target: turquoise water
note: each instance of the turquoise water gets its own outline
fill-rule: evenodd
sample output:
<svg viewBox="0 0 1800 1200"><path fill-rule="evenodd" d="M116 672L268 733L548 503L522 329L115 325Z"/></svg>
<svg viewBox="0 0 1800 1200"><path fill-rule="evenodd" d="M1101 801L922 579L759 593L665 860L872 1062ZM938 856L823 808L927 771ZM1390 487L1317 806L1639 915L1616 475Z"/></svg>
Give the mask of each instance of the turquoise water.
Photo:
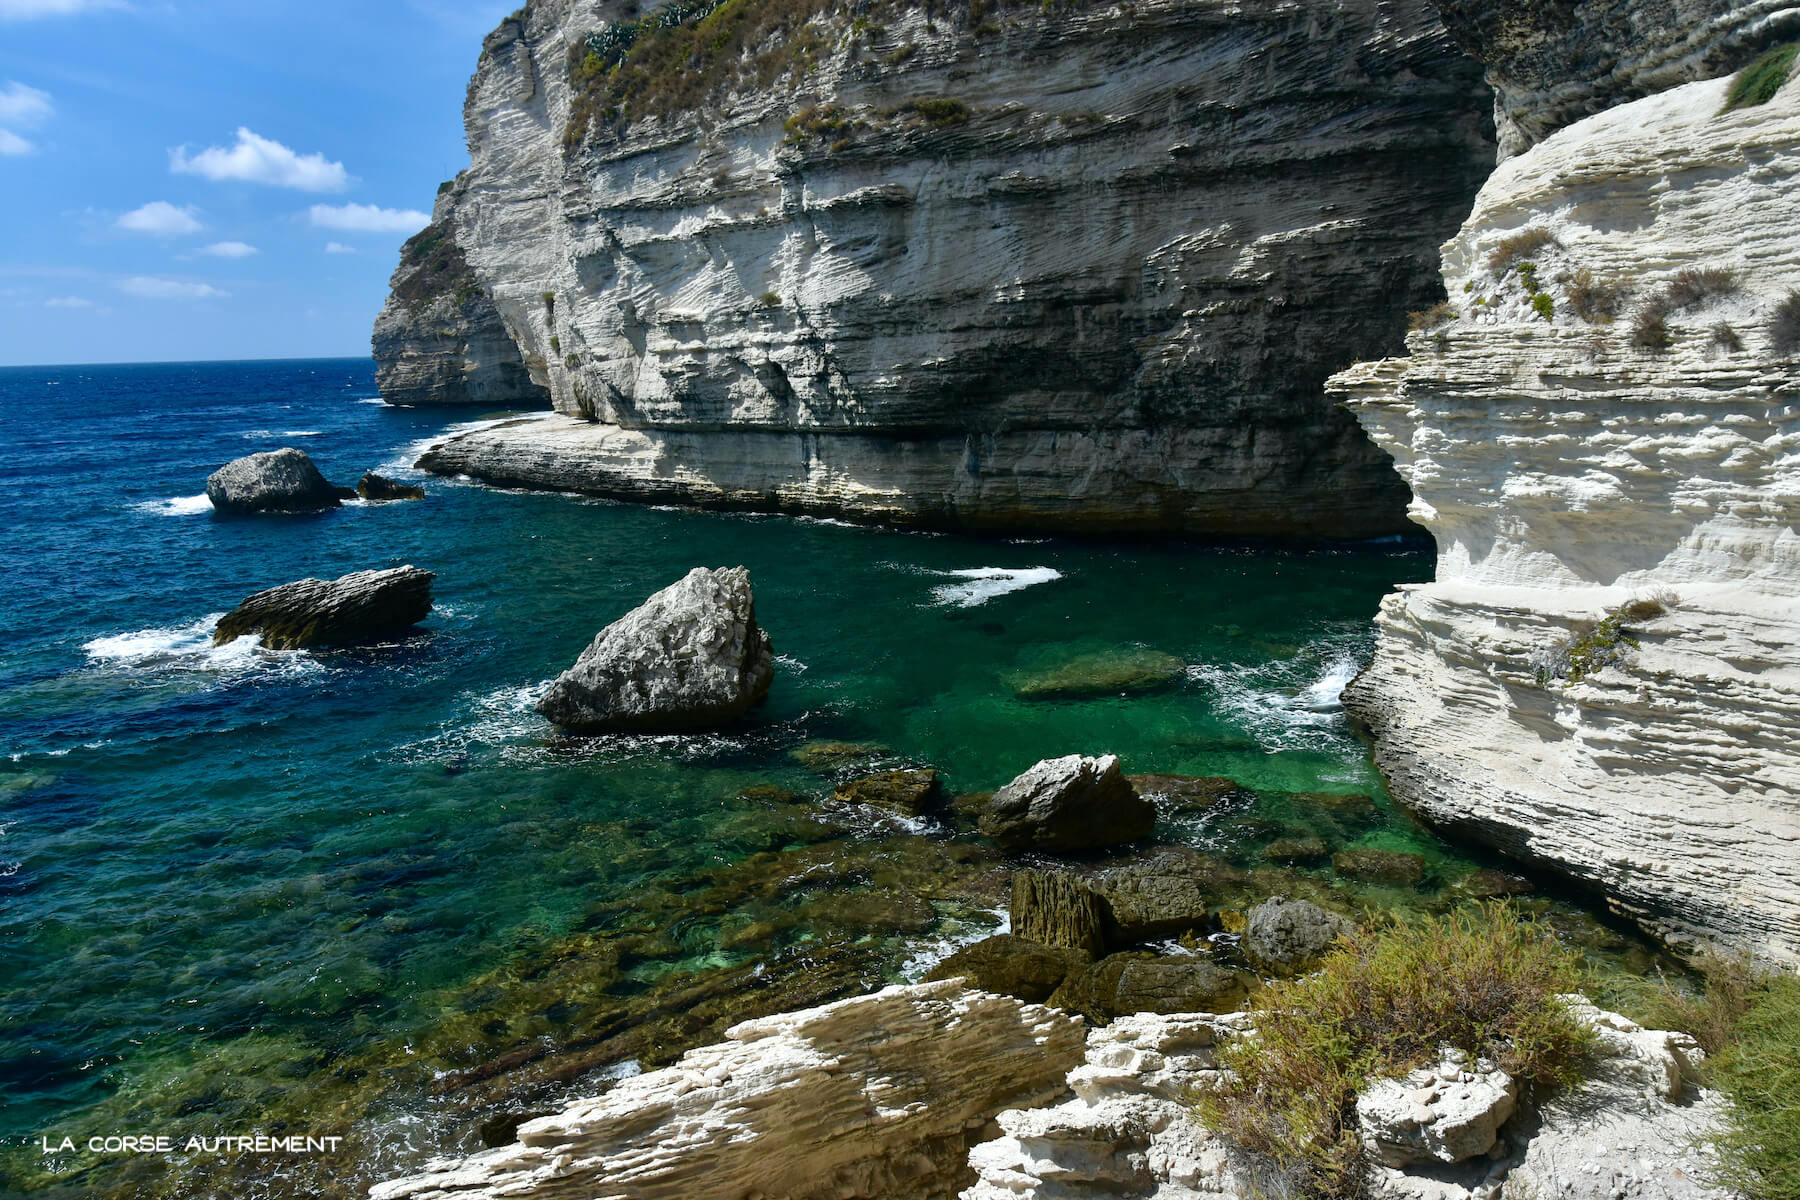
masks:
<svg viewBox="0 0 1800 1200"><path fill-rule="evenodd" d="M508 1003L532 961L575 959L638 915L646 924L721 873L811 852L814 864L876 850L894 865L950 858L944 831L834 811L823 803L838 775L807 769L791 752L816 739L879 744L870 762L937 766L954 792L992 789L1044 756L1116 752L1130 771L1227 775L1260 792L1381 793L1334 700L1370 647L1369 621L1383 592L1430 569L1416 546L1383 545L1301 551L1177 544L1127 546L899 533L808 520L672 511L426 480L428 499L296 517L221 521L198 498L211 468L248 451L298 444L339 482L373 466L413 479L405 464L447 418L379 406L365 361L312 362L0 370L10 567L0 617L0 1089L0 1136L15 1146L100 1133L150 1112L174 1134L231 1132L278 1107L297 1113L358 1054L423 1055L448 1014ZM738 729L697 737L561 738L530 710L536 694L602 626L696 565L747 565L779 659L769 703ZM416 637L372 649L317 655L208 644L210 621L251 591L290 579L407 562L438 571L435 612ZM758 939L726 936L754 923L748 898L661 924L666 945L612 959L593 986L627 999L673 975L738 966L829 939L814 917ZM1086 655L1172 654L1182 668L1161 692L1076 699L1020 700L1020 682ZM991 881L932 898L877 969L890 978L994 924ZM1387 812L1339 838L1422 850L1440 887L1471 865ZM557 1040L560 998L536 1024L487 1021L493 1044L458 1043L467 1065L504 1046ZM1231 853L1272 830L1184 819L1160 833ZM137 1164L57 1159L78 1195L108 1169L129 1183ZM36 1161L14 1158L15 1183L50 1188ZM780 918L783 895L764 886L754 920ZM427 1139L398 1138L390 1156L403 1166Z"/></svg>

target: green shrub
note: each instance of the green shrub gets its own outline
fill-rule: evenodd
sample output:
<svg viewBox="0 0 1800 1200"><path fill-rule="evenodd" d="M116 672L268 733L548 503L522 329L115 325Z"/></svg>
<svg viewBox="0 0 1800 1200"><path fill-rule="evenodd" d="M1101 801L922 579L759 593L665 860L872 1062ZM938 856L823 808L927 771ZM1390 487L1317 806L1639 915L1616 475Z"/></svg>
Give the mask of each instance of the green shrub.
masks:
<svg viewBox="0 0 1800 1200"><path fill-rule="evenodd" d="M1628 627L1628 623L1647 621L1666 614L1678 601L1670 592L1651 597L1635 599L1606 613L1591 630L1575 634L1558 645L1533 653L1531 663L1537 686L1544 687L1557 680L1576 682L1609 666L1625 664L1640 644Z"/></svg>
<svg viewBox="0 0 1800 1200"><path fill-rule="evenodd" d="M1792 356L1800 353L1800 290L1794 290L1777 305L1770 324L1770 336L1773 350L1777 355Z"/></svg>
<svg viewBox="0 0 1800 1200"><path fill-rule="evenodd" d="M900 107L899 112L905 114L916 114L934 128L942 128L965 122L969 119L970 111L965 104L958 100L946 98L915 98Z"/></svg>
<svg viewBox="0 0 1800 1200"><path fill-rule="evenodd" d="M1546 292L1539 291L1533 295L1531 307L1534 313L1546 321L1552 321L1554 312L1554 303L1552 297Z"/></svg>
<svg viewBox="0 0 1800 1200"><path fill-rule="evenodd" d="M1721 321L1713 326L1711 330L1711 344L1725 351L1734 353L1743 350L1743 342L1741 337L1729 323Z"/></svg>
<svg viewBox="0 0 1800 1200"><path fill-rule="evenodd" d="M1221 1080L1196 1098L1200 1119L1245 1152L1253 1172L1264 1176L1264 1193L1316 1197L1351 1197L1362 1192L1366 1169L1355 1120L1355 1097L1368 1082L1437 1062L1443 1045L1492 1061L1530 1088L1556 1088L1577 1082L1582 1061L1595 1045L1593 1032L1571 1015L1558 997L1579 985L1578 959L1550 931L1503 904L1462 909L1448 916L1355 933L1341 941L1312 976L1270 984L1254 1002L1257 1036L1236 1039L1221 1051Z"/></svg>
<svg viewBox="0 0 1800 1200"><path fill-rule="evenodd" d="M757 298L762 307L777 308L781 306L783 301L781 295L774 291L766 291Z"/></svg>
<svg viewBox="0 0 1800 1200"><path fill-rule="evenodd" d="M1738 73L1733 82L1723 112L1741 107L1762 105L1771 100L1788 80L1796 57L1800 52L1800 43L1792 43L1769 51Z"/></svg>
<svg viewBox="0 0 1800 1200"><path fill-rule="evenodd" d="M1529 258L1545 248L1560 245L1547 229L1534 227L1500 241L1490 253L1487 260L1489 268L1497 274L1502 274L1518 262Z"/></svg>
<svg viewBox="0 0 1800 1200"><path fill-rule="evenodd" d="M1800 1200L1800 978L1781 976L1759 980L1729 1040L1708 1065L1709 1082L1723 1093L1729 1105L1726 1129L1715 1141L1722 1181L1752 1200Z"/></svg>
<svg viewBox="0 0 1800 1200"><path fill-rule="evenodd" d="M553 353L561 354L560 338L556 335L552 335L549 340L550 347Z"/></svg>
<svg viewBox="0 0 1800 1200"><path fill-rule="evenodd" d="M1667 324L1666 311L1657 303L1653 301L1640 311L1633 323L1632 344L1639 349L1654 353L1666 352L1672 344L1672 334Z"/></svg>

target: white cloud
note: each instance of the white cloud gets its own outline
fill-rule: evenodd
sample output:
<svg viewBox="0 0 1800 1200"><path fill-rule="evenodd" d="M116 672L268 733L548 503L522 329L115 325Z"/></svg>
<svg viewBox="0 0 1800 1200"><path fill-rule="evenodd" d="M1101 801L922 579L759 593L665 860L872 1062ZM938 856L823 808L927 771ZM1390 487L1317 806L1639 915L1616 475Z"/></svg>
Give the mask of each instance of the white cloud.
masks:
<svg viewBox="0 0 1800 1200"><path fill-rule="evenodd" d="M120 0L0 0L0 20L20 20L50 16L71 15L86 11L101 9L121 9L129 7Z"/></svg>
<svg viewBox="0 0 1800 1200"><path fill-rule="evenodd" d="M343 191L349 184L349 176L341 163L328 161L321 153L301 155L276 141L262 137L245 127L238 127L236 144L231 147L208 147L190 157L185 146L170 151L171 172L199 175L214 181L243 181L317 192Z"/></svg>
<svg viewBox="0 0 1800 1200"><path fill-rule="evenodd" d="M120 281L117 285L120 290L137 297L156 300L196 300L226 297L230 294L206 284L144 276L133 276Z"/></svg>
<svg viewBox="0 0 1800 1200"><path fill-rule="evenodd" d="M12 126L30 126L46 119L54 112L48 93L15 81L10 81L4 88L0 88L0 124Z"/></svg>
<svg viewBox="0 0 1800 1200"><path fill-rule="evenodd" d="M375 206L350 203L343 205L313 205L310 209L311 223L316 227L356 232L381 233L414 233L430 223L430 215L421 211L388 209Z"/></svg>
<svg viewBox="0 0 1800 1200"><path fill-rule="evenodd" d="M336 241L328 241L324 248L324 253L337 255L358 253L355 248Z"/></svg>
<svg viewBox="0 0 1800 1200"><path fill-rule="evenodd" d="M73 296L51 298L45 302L45 307L61 309L81 309L94 307L93 302L84 298Z"/></svg>
<svg viewBox="0 0 1800 1200"><path fill-rule="evenodd" d="M222 258L244 258L261 253L257 248L241 241L223 241L200 248L199 253Z"/></svg>
<svg viewBox="0 0 1800 1200"><path fill-rule="evenodd" d="M31 142L5 129L0 129L0 156L17 156L32 153L35 147Z"/></svg>
<svg viewBox="0 0 1800 1200"><path fill-rule="evenodd" d="M116 227L123 230L161 236L173 236L197 233L204 228L192 206L178 207L165 201L153 201L122 216L115 223Z"/></svg>

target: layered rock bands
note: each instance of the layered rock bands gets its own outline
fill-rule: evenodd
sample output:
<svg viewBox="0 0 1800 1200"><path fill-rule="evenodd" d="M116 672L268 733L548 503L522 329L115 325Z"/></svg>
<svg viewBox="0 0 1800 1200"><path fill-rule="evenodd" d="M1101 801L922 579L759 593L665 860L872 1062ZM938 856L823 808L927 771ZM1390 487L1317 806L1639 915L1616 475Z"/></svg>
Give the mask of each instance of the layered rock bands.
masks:
<svg viewBox="0 0 1800 1200"><path fill-rule="evenodd" d="M652 77L647 39L612 73L629 17L611 5L535 0L487 39L466 105L472 163L441 197L437 217L557 413L462 436L426 455L428 469L512 483L661 501L816 512L937 526L1364 536L1402 530L1405 493L1386 459L1321 392L1330 370L1396 349L1404 312L1434 298L1434 246L1452 231L1493 160L1486 92L1425 0L1154 1L1126 6L875 6L861 18L821 2L723 62L705 56L776 6L721 8L679 73ZM377 347L389 377L400 359Z"/></svg>
<svg viewBox="0 0 1800 1200"><path fill-rule="evenodd" d="M1800 251L1791 216L1800 197L1800 86L1791 83L1768 104L1725 111L1724 80L1688 84L1578 122L1500 166L1443 258L1453 310L1436 329L1410 335L1411 357L1356 367L1333 380L1377 442L1390 451L1415 493L1412 514L1438 541L1437 580L1388 596L1379 615L1380 648L1345 700L1376 736L1378 760L1396 796L1437 826L1565 873L1670 938L1740 949L1778 963L1800 964L1800 500Z"/></svg>

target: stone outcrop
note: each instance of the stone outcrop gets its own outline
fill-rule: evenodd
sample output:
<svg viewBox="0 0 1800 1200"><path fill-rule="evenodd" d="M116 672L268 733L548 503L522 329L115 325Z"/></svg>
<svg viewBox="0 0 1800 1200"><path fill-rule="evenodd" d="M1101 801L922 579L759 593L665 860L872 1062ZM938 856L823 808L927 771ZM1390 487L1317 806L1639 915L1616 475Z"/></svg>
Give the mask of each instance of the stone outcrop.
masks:
<svg viewBox="0 0 1800 1200"><path fill-rule="evenodd" d="M1735 70L1761 50L1800 35L1800 9L1789 0L1432 0L1453 38L1486 67L1486 78L1495 93L1495 121L1502 158L1520 153L1562 127L1616 105L1696 80L1712 78Z"/></svg>
<svg viewBox="0 0 1800 1200"><path fill-rule="evenodd" d="M1345 918L1306 900L1289 900L1277 895L1249 910L1239 946L1246 957L1256 968L1278 975L1294 975L1309 968L1331 949L1337 939L1352 932L1355 926Z"/></svg>
<svg viewBox="0 0 1800 1200"><path fill-rule="evenodd" d="M432 224L404 243L399 264L390 281L390 295L373 328L372 341L378 391L389 404L404 406L476 406L493 409L548 407L549 393L532 377L489 294L471 270L459 240L454 215L455 184L440 191Z"/></svg>
<svg viewBox="0 0 1800 1200"><path fill-rule="evenodd" d="M1396 798L1436 827L1576 880L1670 939L1721 945L1792 966L1800 957L1800 549L1800 426L1794 417L1800 346L1781 339L1778 311L1800 285L1800 250L1789 214L1800 197L1800 85L1790 83L1765 105L1723 112L1728 81L1697 82L1587 118L1500 165L1443 260L1456 317L1410 337L1411 357L1353 367L1333 383L1413 487L1412 515L1437 539L1436 580L1402 588L1382 603L1375 659L1346 692L1346 709L1375 736L1377 760Z"/></svg>
<svg viewBox="0 0 1800 1200"><path fill-rule="evenodd" d="M639 68L659 34L646 33L614 74L630 18L621 6L534 0L487 38L464 108L472 159L436 211L558 414L460 435L420 459L426 469L509 483L664 502L839 514L911 525L1359 536L1402 531L1404 495L1384 460L1320 391L1331 369L1397 348L1402 314L1433 299L1432 250L1459 220L1494 154L1477 66L1458 52L1425 0L1281 0L1253 6L1218 0L943 11L820 5L780 32L723 22L718 54L698 44L679 86Z"/></svg>
<svg viewBox="0 0 1800 1200"><path fill-rule="evenodd" d="M401 500L424 499L425 492L422 486L403 483L367 470L359 479L355 489L357 496L365 500L379 502Z"/></svg>
<svg viewBox="0 0 1800 1200"><path fill-rule="evenodd" d="M888 809L909 817L919 817L940 806L946 797L937 771L930 769L911 769L884 772L848 781L834 790L833 798L839 802L865 804Z"/></svg>
<svg viewBox="0 0 1800 1200"><path fill-rule="evenodd" d="M236 459L213 472L206 481L206 493L216 513L232 515L277 512L302 512L338 507L347 491L328 482L305 452L289 446L274 451L260 452Z"/></svg>
<svg viewBox="0 0 1800 1200"><path fill-rule="evenodd" d="M518 1143L372 1188L370 1200L496 1200L500 1197L603 1197L636 1200L738 1200L757 1195L795 1200L946 1200L973 1178L966 1161L970 1144L1001 1109L1053 1100L1082 1054L1083 1028L1080 1019L946 981L909 986L733 1026L722 1044L693 1051L672 1067L627 1079L607 1093L519 1126Z"/></svg>
<svg viewBox="0 0 1800 1200"><path fill-rule="evenodd" d="M1155 805L1139 796L1124 776L1117 756L1090 757L1071 755L1040 762L996 792L980 820L980 831L1005 849L1057 852L1081 852L1146 837L1155 823Z"/></svg>
<svg viewBox="0 0 1800 1200"><path fill-rule="evenodd" d="M1083 950L1050 946L1005 933L987 938L957 950L927 973L926 981L962 978L974 989L1010 996L1031 1003L1044 1003L1071 974L1085 969L1091 959Z"/></svg>
<svg viewBox="0 0 1800 1200"><path fill-rule="evenodd" d="M1271 1182L1247 1159L1195 1120L1192 1095L1218 1078L1217 1048L1252 1028L1249 1013L1126 1016L1088 1034L1086 1061L1067 1076L1074 1097L1050 1107L1004 1111L996 1119L1001 1135L972 1149L969 1160L979 1176L961 1200L1070 1200L1126 1196L1173 1200L1234 1200L1270 1194ZM1726 1188L1708 1185L1704 1138L1719 1128L1724 1108L1716 1094L1697 1088L1689 1078L1695 1050L1681 1035L1646 1030L1573 997L1575 1010L1592 1024L1601 1042L1588 1083L1541 1108L1516 1105L1485 1152L1451 1165L1438 1158L1399 1167L1373 1163L1371 1194L1431 1200L1490 1200L1499 1195L1558 1196L1582 1200L1614 1200L1623 1195L1659 1200L1727 1200ZM1441 1072L1457 1076L1447 1088L1437 1072L1411 1091L1420 1101L1407 1106L1433 1118L1451 1116L1450 1091L1472 1085L1462 1064L1450 1063ZM1476 1126L1506 1105L1484 1091L1482 1104L1463 1105ZM1477 1131L1459 1140L1457 1154L1484 1139ZM1390 1086L1377 1082L1364 1097Z"/></svg>
<svg viewBox="0 0 1800 1200"><path fill-rule="evenodd" d="M580 732L681 730L712 727L740 717L765 698L773 679L773 649L768 634L757 625L748 570L739 567L714 570L698 567L601 631L572 667L557 678L536 705L537 711L559 725Z"/></svg>
<svg viewBox="0 0 1800 1200"><path fill-rule="evenodd" d="M1507 1073L1486 1062L1471 1063L1467 1054L1447 1046L1439 1063L1413 1071L1404 1078L1378 1080L1360 1093L1356 1104L1359 1133L1375 1160L1388 1167L1404 1167L1423 1162L1460 1163L1494 1149L1502 1125L1514 1114L1519 1098L1519 1084Z"/></svg>
<svg viewBox="0 0 1800 1200"><path fill-rule="evenodd" d="M433 573L409 565L390 569L354 572L334 580L307 578L252 594L216 623L213 642L219 645L249 634L260 634L262 645L271 649L295 649L319 646L343 646L385 639L405 632L430 614Z"/></svg>

